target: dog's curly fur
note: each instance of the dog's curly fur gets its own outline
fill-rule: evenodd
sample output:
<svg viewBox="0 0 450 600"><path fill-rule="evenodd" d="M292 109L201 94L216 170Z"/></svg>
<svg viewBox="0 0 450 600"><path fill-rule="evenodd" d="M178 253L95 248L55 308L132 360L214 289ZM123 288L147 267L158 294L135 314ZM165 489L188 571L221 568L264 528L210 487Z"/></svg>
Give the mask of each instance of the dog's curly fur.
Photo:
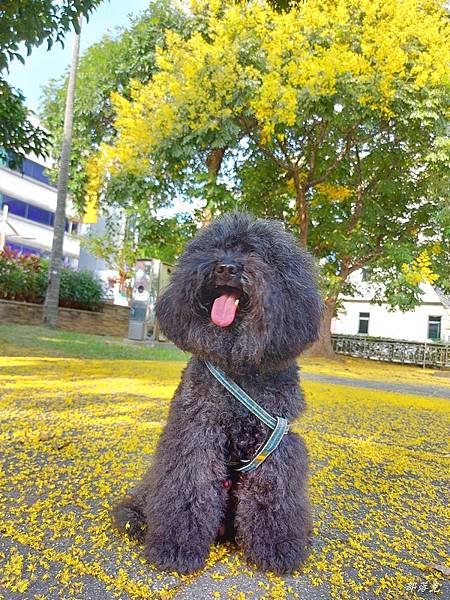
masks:
<svg viewBox="0 0 450 600"><path fill-rule="evenodd" d="M283 416L290 421L298 417L304 407L295 357L317 337L321 320L322 304L315 281L315 269L312 259L277 222L252 218L246 214L234 213L223 217L200 232L185 250L166 290L157 303L157 316L162 332L180 348L193 354L173 398L167 424L158 444L152 465L137 488L115 508L115 520L120 529L144 541L147 559L161 568L187 573L203 566L211 544L219 538L234 539L249 558L261 568L279 573L291 572L300 566L308 553L311 524L307 485L307 452L303 441L295 432L288 433L276 451L252 473L239 475L229 470L228 462L251 458L268 435L268 428L249 412L215 380L205 365L205 359L220 367L271 414ZM223 281L215 268L223 262L238 265L237 271L227 283L240 292L240 307L234 322L227 328L213 324L210 316L212 304ZM223 483L231 478L233 482L231 489Z"/></svg>

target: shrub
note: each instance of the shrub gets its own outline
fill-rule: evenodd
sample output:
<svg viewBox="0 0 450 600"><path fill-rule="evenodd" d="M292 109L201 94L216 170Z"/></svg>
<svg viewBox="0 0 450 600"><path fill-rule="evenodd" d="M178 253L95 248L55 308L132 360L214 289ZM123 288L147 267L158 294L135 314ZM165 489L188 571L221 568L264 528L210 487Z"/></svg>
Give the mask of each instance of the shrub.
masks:
<svg viewBox="0 0 450 600"><path fill-rule="evenodd" d="M44 302L48 278L49 262L36 255L22 255L15 251L7 248L0 255L0 299L30 302L39 304ZM102 284L95 276L88 272L77 272L67 268L63 268L61 274L61 285L59 302L60 306L95 311L99 311L101 307L103 292Z"/></svg>
<svg viewBox="0 0 450 600"><path fill-rule="evenodd" d="M74 271L66 268L62 270L61 277L61 282L59 298L59 302L60 306L95 311L99 311L101 307L103 292L102 283L89 272L85 271Z"/></svg>
<svg viewBox="0 0 450 600"><path fill-rule="evenodd" d="M0 255L0 298L22 301L35 302L42 302L45 295L48 269L47 265L38 256L32 255L22 255L10 249L5 249Z"/></svg>

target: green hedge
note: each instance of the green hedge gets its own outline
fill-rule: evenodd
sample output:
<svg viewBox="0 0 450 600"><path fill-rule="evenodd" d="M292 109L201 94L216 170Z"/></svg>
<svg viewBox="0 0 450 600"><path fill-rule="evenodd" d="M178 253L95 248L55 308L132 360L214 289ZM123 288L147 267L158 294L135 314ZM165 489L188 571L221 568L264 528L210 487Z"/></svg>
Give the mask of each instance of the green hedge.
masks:
<svg viewBox="0 0 450 600"><path fill-rule="evenodd" d="M44 302L48 278L49 261L34 255L21 255L11 249L5 249L0 255L0 299L30 302L39 304ZM61 283L59 299L60 306L93 311L101 311L103 292L101 281L88 272L79 272L63 267L61 274Z"/></svg>

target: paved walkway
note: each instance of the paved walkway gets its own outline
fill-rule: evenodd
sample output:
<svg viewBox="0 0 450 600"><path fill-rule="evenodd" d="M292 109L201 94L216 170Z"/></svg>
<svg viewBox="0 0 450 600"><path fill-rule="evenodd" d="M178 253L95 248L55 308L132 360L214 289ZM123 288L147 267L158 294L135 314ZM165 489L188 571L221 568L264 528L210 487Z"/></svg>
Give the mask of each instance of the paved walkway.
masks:
<svg viewBox="0 0 450 600"><path fill-rule="evenodd" d="M361 388L376 389L393 392L410 394L420 396L445 398L450 399L450 386L421 385L404 383L389 382L385 382L377 380L361 380L350 378L311 373L307 371L307 365L302 367L301 374L301 378L318 382L349 386ZM137 345L143 345L149 347L164 347L176 349L176 346L171 342L157 342L153 340L146 340L142 342L131 341L126 339L127 342Z"/></svg>
<svg viewBox="0 0 450 600"><path fill-rule="evenodd" d="M364 380L359 380L351 378L332 376L312 373L302 370L301 374L301 378L305 380L309 380L332 384L343 385L361 388L376 389L387 391L430 397L437 397L450 399L450 387L440 386L431 386L401 383Z"/></svg>

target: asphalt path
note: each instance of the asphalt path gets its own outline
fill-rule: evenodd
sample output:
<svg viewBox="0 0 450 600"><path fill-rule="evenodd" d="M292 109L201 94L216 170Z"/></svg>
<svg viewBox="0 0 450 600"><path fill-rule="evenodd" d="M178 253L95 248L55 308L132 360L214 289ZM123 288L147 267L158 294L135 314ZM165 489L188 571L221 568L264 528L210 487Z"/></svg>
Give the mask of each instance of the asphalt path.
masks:
<svg viewBox="0 0 450 600"><path fill-rule="evenodd" d="M360 388L373 389L377 389L385 391L401 393L420 396L445 398L450 399L450 387L422 385L402 383L365 380L359 380L352 378L341 377L310 373L302 370L301 375L301 379L306 380L315 381L337 385L342 385Z"/></svg>
<svg viewBox="0 0 450 600"><path fill-rule="evenodd" d="M438 399L450 399L450 387L364 380L311 373L301 370L302 380L350 387L436 398L436 402L424 401L425 409L410 403L406 409L395 403L384 403L382 419L351 436L347 430L358 416L352 413L338 415L334 421L321 407L312 423L317 430L314 469L315 489L320 491L314 502L316 519L319 524L313 543L316 558L313 573L301 573L275 580L237 560L236 550L190 578L183 579L168 573L159 573L137 561L142 549L127 546L119 553L123 538L111 528L106 512L100 512L101 484L108 481L107 472L91 478L86 467L77 467L77 447L82 448L86 436L102 436L102 425L108 433L108 409L101 413L102 402L80 389L76 381L72 383L76 400L86 394L85 411L99 419L97 428L77 426L78 421L73 420L72 445L53 448L44 436L35 446L12 436L23 411L31 418L32 412L25 399L9 421L0 409L0 442L4 445L0 451L5 454L4 471L0 471L0 504L5 521L0 521L0 600L133 600L150 598L156 600L245 600L335 600L338 577L358 583L358 577L364 575L360 589L347 589L339 598L353 600L388 600L425 598L430 600L450 598L450 582L428 568L432 564L443 565L444 512L447 488L444 447L447 412ZM92 486L91 505L79 510L69 503L54 506L62 520L69 514L79 517L80 537L76 542L62 527L55 533L43 529L42 541L36 544L26 528L40 529L26 512L37 500L45 504L47 492L57 495L70 483L66 468L77 475L85 486ZM6 486L7 478L18 475L28 481L25 496L18 502L18 489ZM66 404L62 400L46 407L55 423ZM113 584L122 565L128 582L127 592ZM65 577L83 585L78 593L75 587L64 588ZM108 540L97 549L90 549L101 533ZM0 395L12 393L12 379L6 381ZM45 477L37 488L42 468L53 487L48 488ZM45 468L49 460L56 470L53 479ZM19 591L22 579L29 583L27 590ZM325 575L330 567L334 590ZM390 437L390 429L402 432L398 437ZM385 431L382 427L384 415L390 424ZM33 517L38 523L42 513L37 510ZM106 405L113 407L111 399L105 398ZM404 503L403 513L395 514ZM51 515L46 513L47 520L53 522ZM149 583L144 577L148 569ZM435 584L439 592L431 591Z"/></svg>

